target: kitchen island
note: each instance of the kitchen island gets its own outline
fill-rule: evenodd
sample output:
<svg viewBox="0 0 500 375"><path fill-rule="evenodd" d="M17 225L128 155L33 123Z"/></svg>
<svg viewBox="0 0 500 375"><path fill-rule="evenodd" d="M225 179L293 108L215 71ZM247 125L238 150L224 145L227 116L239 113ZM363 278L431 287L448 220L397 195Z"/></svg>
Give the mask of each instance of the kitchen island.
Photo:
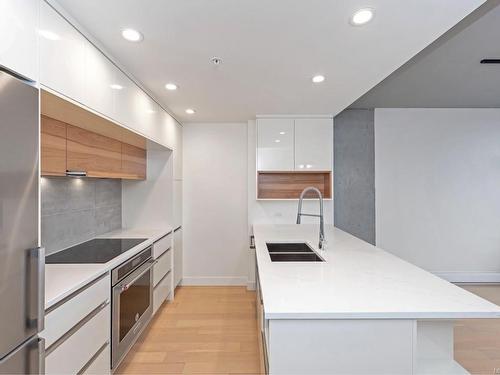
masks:
<svg viewBox="0 0 500 375"><path fill-rule="evenodd" d="M453 358L453 324L454 319L479 318L500 318L500 307L495 305L401 259L332 226L324 227L328 244L326 250L318 250L318 225L268 225L258 224L253 227L256 247L258 298L258 314L268 371L275 374L468 374ZM278 242L306 242L325 262L272 262L266 244Z"/></svg>

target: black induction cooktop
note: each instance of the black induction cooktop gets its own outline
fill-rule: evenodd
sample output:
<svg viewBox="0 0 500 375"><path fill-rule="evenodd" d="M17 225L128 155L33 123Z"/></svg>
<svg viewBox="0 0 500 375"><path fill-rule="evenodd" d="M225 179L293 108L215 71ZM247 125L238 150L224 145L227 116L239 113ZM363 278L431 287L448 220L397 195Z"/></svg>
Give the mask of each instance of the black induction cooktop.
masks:
<svg viewBox="0 0 500 375"><path fill-rule="evenodd" d="M50 255L46 257L45 264L71 264L94 263L106 263L114 258L147 240L142 238L116 238L112 239L94 239L66 249Z"/></svg>

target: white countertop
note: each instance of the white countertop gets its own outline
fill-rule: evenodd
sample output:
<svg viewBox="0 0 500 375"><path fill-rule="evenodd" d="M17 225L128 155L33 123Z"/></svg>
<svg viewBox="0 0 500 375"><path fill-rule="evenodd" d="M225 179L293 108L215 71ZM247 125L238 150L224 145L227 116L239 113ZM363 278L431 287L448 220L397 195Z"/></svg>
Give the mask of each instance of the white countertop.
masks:
<svg viewBox="0 0 500 375"><path fill-rule="evenodd" d="M255 238L256 252L266 319L447 319L470 318L500 318L500 307L481 298L391 254L367 243L331 225L325 226L325 230L328 246L325 251L318 250L318 225L272 225L256 224L253 228ZM271 262L265 242L307 242L326 262Z"/></svg>
<svg viewBox="0 0 500 375"><path fill-rule="evenodd" d="M147 240L108 262L101 264L46 264L45 269L45 309L47 309L79 289L141 251L149 246L160 238L172 231L172 228L167 227L163 230L158 230L124 229L113 231L99 236L96 238L147 238Z"/></svg>

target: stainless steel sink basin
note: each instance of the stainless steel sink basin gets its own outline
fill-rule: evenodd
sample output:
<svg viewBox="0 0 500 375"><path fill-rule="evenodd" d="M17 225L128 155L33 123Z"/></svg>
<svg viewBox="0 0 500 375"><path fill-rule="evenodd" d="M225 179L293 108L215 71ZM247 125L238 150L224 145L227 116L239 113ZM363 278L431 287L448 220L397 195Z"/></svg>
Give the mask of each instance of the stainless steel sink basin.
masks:
<svg viewBox="0 0 500 375"><path fill-rule="evenodd" d="M270 253L271 261L276 262L323 262L323 259L318 256L317 254L313 253Z"/></svg>
<svg viewBox="0 0 500 375"><path fill-rule="evenodd" d="M306 243L266 243L267 248L272 262L323 262L324 260L316 254L312 248Z"/></svg>
<svg viewBox="0 0 500 375"><path fill-rule="evenodd" d="M310 253L315 252L305 243L266 243L267 248L270 253Z"/></svg>

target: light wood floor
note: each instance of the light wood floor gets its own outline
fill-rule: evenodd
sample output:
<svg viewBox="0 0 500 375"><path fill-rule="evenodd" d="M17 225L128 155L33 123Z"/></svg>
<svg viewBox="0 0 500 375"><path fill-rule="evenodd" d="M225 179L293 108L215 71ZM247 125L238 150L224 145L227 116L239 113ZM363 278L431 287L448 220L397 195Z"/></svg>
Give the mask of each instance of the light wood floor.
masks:
<svg viewBox="0 0 500 375"><path fill-rule="evenodd" d="M176 289L175 302L165 303L146 330L124 360L115 373L123 374L259 374L261 370L260 351L257 330L255 302L255 292L247 291L245 287L181 287Z"/></svg>
<svg viewBox="0 0 500 375"><path fill-rule="evenodd" d="M115 373L121 374L258 374L262 372L255 309L255 293L247 291L245 287L181 287L176 290L175 302L165 304ZM490 320L468 320L458 321L455 328L455 357L458 362L473 374L494 374L495 369L500 369L500 319ZM500 305L500 286L485 286L465 286L465 288L495 303Z"/></svg>
<svg viewBox="0 0 500 375"><path fill-rule="evenodd" d="M500 319L470 319L457 321L454 332L455 334L455 359L472 374L485 374L489 375L496 374L500 374ZM500 285L477 285L475 286L462 286L466 289L500 306Z"/></svg>

